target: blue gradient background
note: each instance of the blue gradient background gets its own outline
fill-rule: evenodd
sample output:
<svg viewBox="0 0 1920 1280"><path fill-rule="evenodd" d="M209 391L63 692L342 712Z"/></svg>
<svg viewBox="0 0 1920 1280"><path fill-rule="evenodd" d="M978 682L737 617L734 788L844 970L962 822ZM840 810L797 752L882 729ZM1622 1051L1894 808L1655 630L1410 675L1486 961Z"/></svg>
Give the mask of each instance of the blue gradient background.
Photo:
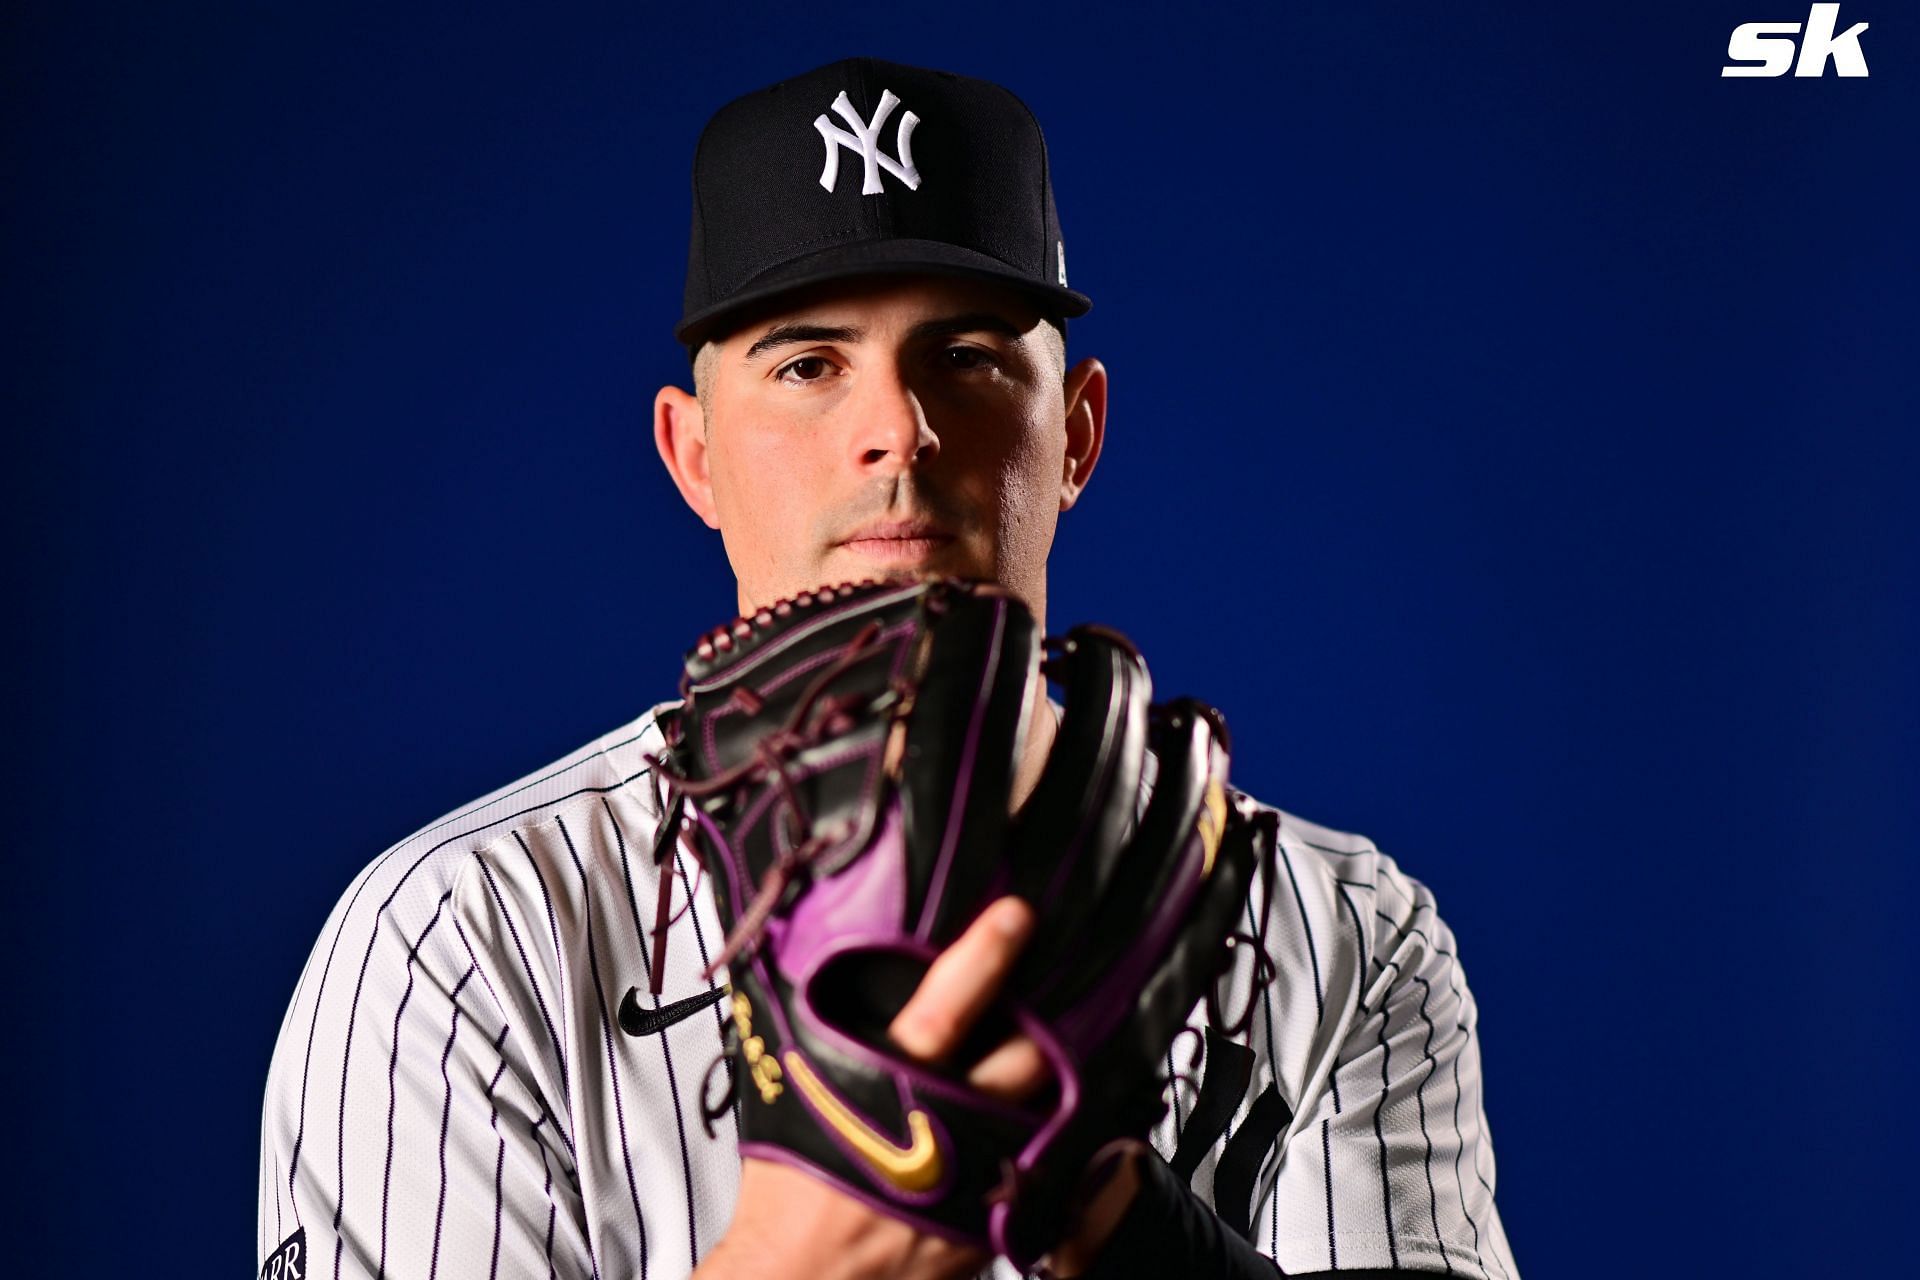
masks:
<svg viewBox="0 0 1920 1280"><path fill-rule="evenodd" d="M1371 835L1437 892L1479 999L1502 1212L1529 1276L1852 1274L1906 1260L1914 1178L1913 836L1920 827L1920 521L1916 521L1916 12L1907 4L1846 0L1840 23L1868 20L1869 80L1720 80L1734 24L1805 17L1800 1L1594 6L1317 4L920 8L833 4L588 7L9 4L3 43L8 579L17 654L9 679L8 1156L11 1272L247 1274L252 1259L260 1089L281 1015L324 915L356 870L394 839L667 696L682 642L733 611L719 544L678 504L646 437L651 392L687 370L667 331L678 310L692 141L723 99L837 56L860 51L1001 79L1047 126L1074 281L1097 301L1071 340L1114 372L1108 456L1054 552L1054 622L1098 618L1135 634L1164 688L1208 695L1234 720L1240 781L1295 813Z"/></svg>

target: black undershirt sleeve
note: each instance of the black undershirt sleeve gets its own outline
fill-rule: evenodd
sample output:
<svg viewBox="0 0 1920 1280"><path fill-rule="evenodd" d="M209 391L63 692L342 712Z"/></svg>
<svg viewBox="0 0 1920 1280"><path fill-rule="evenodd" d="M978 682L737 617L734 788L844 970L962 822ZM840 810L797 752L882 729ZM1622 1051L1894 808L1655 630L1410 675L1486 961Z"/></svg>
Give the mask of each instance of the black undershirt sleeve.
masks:
<svg viewBox="0 0 1920 1280"><path fill-rule="evenodd" d="M1273 1280L1284 1275L1277 1265L1219 1219L1157 1154L1147 1154L1139 1162L1140 1190L1095 1262L1077 1280L1165 1280L1169 1277L1206 1277L1221 1280ZM1365 1269L1315 1273L1295 1280L1388 1280L1416 1274L1400 1271Z"/></svg>
<svg viewBox="0 0 1920 1280"><path fill-rule="evenodd" d="M1146 1154L1138 1162L1140 1185L1137 1195L1092 1266L1080 1275L1082 1280L1163 1280L1167 1277L1218 1277L1222 1280L1272 1280L1282 1274L1277 1265L1222 1222L1157 1154Z"/></svg>

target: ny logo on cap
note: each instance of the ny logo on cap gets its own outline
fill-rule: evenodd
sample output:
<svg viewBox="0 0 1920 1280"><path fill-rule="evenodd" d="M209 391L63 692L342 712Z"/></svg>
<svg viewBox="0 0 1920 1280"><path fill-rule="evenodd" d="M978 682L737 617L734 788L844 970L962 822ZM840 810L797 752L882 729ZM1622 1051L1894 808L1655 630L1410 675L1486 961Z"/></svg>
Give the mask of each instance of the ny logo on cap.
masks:
<svg viewBox="0 0 1920 1280"><path fill-rule="evenodd" d="M844 147L861 155L864 167L863 195L880 194L884 191L879 171L884 168L909 188L916 191L921 179L912 161L910 137L920 119L910 110L905 113L898 126L895 143L899 157L898 161L883 154L878 143L879 132L900 100L890 90L883 92L871 122L863 122L851 104L845 91L840 92L831 108L853 128L852 134L833 124L823 111L813 123L826 145L825 164L819 181L823 188L832 193L837 183L839 148Z"/></svg>

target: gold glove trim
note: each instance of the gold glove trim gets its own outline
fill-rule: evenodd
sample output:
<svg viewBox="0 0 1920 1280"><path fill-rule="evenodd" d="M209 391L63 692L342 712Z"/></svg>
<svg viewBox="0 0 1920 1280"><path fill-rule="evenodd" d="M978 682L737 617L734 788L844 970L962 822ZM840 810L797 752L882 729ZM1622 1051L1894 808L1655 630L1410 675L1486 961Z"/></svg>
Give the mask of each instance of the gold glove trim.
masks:
<svg viewBox="0 0 1920 1280"><path fill-rule="evenodd" d="M753 1034L750 1002L744 993L735 991L732 996L733 1015L740 1038L741 1048L756 1087L765 1103L771 1105L783 1091L780 1066L766 1050L763 1038Z"/></svg>
<svg viewBox="0 0 1920 1280"><path fill-rule="evenodd" d="M1198 833L1202 841L1204 854L1201 876L1203 880L1211 873L1226 827L1228 812L1228 804L1224 789L1217 780L1210 780L1205 795L1204 808L1198 819Z"/></svg>
<svg viewBox="0 0 1920 1280"><path fill-rule="evenodd" d="M909 1110L907 1120L911 1143L903 1148L865 1123L817 1077L802 1057L790 1050L782 1055L788 1080L811 1102L822 1118L862 1156L882 1178L898 1190L910 1193L928 1191L939 1183L943 1174L943 1161L926 1112L918 1109Z"/></svg>

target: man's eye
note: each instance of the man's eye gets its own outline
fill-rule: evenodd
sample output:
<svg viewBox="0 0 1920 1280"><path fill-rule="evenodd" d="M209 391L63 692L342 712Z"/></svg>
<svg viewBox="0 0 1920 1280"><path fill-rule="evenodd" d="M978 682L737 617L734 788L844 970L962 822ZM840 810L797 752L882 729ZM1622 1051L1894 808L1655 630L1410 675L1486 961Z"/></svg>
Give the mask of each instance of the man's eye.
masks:
<svg viewBox="0 0 1920 1280"><path fill-rule="evenodd" d="M993 356L980 348L968 346L954 346L943 349L942 357L948 367L957 370L972 370L990 368L996 363Z"/></svg>
<svg viewBox="0 0 1920 1280"><path fill-rule="evenodd" d="M809 382L821 380L829 373L831 366L824 358L816 356L807 356L796 359L781 367L777 374L781 380L803 382Z"/></svg>

